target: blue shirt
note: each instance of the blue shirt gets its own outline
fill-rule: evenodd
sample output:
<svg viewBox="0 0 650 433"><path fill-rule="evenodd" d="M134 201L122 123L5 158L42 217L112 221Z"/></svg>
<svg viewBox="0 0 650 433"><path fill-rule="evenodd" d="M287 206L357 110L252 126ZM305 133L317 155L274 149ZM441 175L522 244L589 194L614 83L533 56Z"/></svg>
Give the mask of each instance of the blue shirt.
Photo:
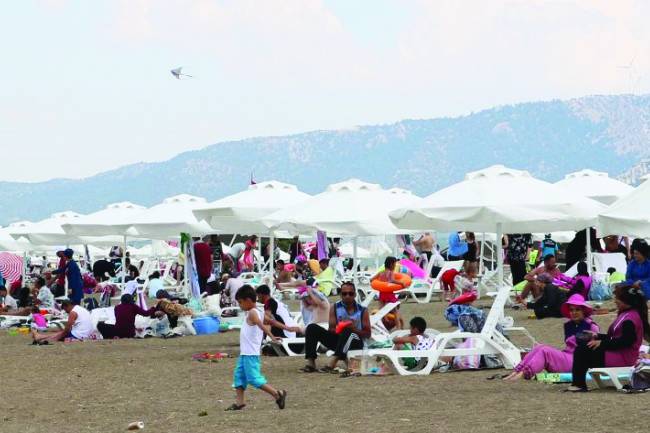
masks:
<svg viewBox="0 0 650 433"><path fill-rule="evenodd" d="M59 274L63 273L66 275L68 282L68 288L72 293L69 299L75 303L79 303L83 297L83 281L80 269L78 265L74 260L69 260L66 264L65 268L54 271L53 270L53 274Z"/></svg>
<svg viewBox="0 0 650 433"><path fill-rule="evenodd" d="M638 281L641 281L641 288L643 291L646 298L650 298L650 260L646 259L643 263L639 263L633 260L628 264L625 283L629 284L633 284Z"/></svg>
<svg viewBox="0 0 650 433"><path fill-rule="evenodd" d="M468 247L467 242L461 241L458 233L454 232L449 235L448 242L448 256L460 257L464 255L468 252Z"/></svg>

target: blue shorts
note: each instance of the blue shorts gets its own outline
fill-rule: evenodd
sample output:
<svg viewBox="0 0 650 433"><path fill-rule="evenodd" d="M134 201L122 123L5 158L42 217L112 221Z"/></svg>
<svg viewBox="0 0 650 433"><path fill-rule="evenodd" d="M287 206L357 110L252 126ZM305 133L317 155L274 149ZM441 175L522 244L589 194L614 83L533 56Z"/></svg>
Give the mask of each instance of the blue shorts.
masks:
<svg viewBox="0 0 650 433"><path fill-rule="evenodd" d="M240 388L245 389L249 385L259 388L267 383L266 378L261 373L261 365L260 356L254 355L240 355L237 361L233 376L233 388Z"/></svg>

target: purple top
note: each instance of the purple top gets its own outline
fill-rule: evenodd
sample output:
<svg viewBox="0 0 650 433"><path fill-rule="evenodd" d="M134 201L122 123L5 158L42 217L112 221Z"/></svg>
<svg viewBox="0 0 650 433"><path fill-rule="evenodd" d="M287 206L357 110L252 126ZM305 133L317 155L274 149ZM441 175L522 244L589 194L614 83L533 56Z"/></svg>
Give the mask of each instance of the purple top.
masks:
<svg viewBox="0 0 650 433"><path fill-rule="evenodd" d="M631 323L633 326L635 338L631 345L610 350L605 350L605 367L618 367L633 366L637 361L640 347L644 336L644 331L642 321L637 311L630 309L619 313L619 314L608 330L607 336L611 340L621 339L623 336L623 329L625 324Z"/></svg>
<svg viewBox="0 0 650 433"><path fill-rule="evenodd" d="M155 311L155 307L148 310L144 310L137 305L133 304L119 304L114 309L116 321L115 326L115 335L120 338L135 338L135 319L136 315L151 316Z"/></svg>

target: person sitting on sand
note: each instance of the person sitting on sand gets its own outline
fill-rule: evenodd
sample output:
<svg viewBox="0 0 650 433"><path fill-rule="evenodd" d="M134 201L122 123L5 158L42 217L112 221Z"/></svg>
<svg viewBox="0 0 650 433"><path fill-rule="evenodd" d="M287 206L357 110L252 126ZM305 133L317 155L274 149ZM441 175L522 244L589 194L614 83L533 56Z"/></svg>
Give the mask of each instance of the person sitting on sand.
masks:
<svg viewBox="0 0 650 433"><path fill-rule="evenodd" d="M8 290L5 285L0 285L0 313L8 313L9 311L18 310L18 304L16 300L9 294Z"/></svg>
<svg viewBox="0 0 650 433"><path fill-rule="evenodd" d="M561 273L556 263L556 259L554 255L546 255L543 260L543 265L534 269L523 277L527 282L522 292L516 299L519 303L524 304L529 294L532 294L534 299L538 299L542 295L541 291L543 287L535 284L536 277L544 273L548 274L553 278L557 278Z"/></svg>
<svg viewBox="0 0 650 433"><path fill-rule="evenodd" d="M574 351L577 345L576 337L587 331L599 333L599 326L591 320L592 308L580 294L574 294L561 306L562 315L568 319L564 324L564 338L566 346L563 350L558 349L548 345L537 345L533 348L504 380L515 381L523 378L528 380L533 378L544 370L550 373L556 373L571 372Z"/></svg>
<svg viewBox="0 0 650 433"><path fill-rule="evenodd" d="M192 317L193 313L192 310L174 301L166 290L161 290L155 295L158 301L154 308L156 312L162 312L167 316L171 329L176 328L180 317L187 316ZM157 317L162 317L162 314L156 314Z"/></svg>
<svg viewBox="0 0 650 433"><path fill-rule="evenodd" d="M330 309L329 326L327 330L314 323L307 326L305 334L305 356L307 364L301 371L308 373L317 371L316 365L317 349L319 343L328 349L335 352L329 365L321 369L322 372L333 372L339 360L347 364L347 354L348 350L362 349L364 345L364 340L370 338L371 332L369 313L367 309L355 301L356 295L356 288L352 282L344 282L341 287L341 300Z"/></svg>
<svg viewBox="0 0 650 433"><path fill-rule="evenodd" d="M68 315L68 321L63 329L52 334L46 334L35 331L32 332L33 339L35 344L40 344L58 341L85 340L91 338L94 332L94 328L90 313L89 311L82 307L74 304L71 300L66 299L61 302L61 307Z"/></svg>
<svg viewBox="0 0 650 433"><path fill-rule="evenodd" d="M567 291L559 288L553 284L553 276L544 273L537 276L534 282L536 292L540 294L538 298L527 304L527 308L534 310L535 316L539 319L550 317L562 317L561 308L567 298Z"/></svg>
<svg viewBox="0 0 650 433"><path fill-rule="evenodd" d="M104 322L97 323L97 329L102 335L104 339L123 338L134 338L136 334L135 321L137 314L146 317L151 317L155 315L161 316L165 314L163 311L156 311L155 307L148 310L144 310L135 304L133 296L129 294L123 294L121 297L121 303L114 308L115 318L115 324L107 324Z"/></svg>
<svg viewBox="0 0 650 433"><path fill-rule="evenodd" d="M589 274L586 262L580 261L577 266L577 275L573 278L561 273L556 279L558 286L569 291L570 294L577 293L581 294L583 298L588 299L588 294L591 288L592 282L592 278Z"/></svg>
<svg viewBox="0 0 650 433"><path fill-rule="evenodd" d="M7 288L3 284L0 287L0 314L3 314L15 316L26 316L30 315L31 311L31 306L21 307L21 299L17 300L11 296Z"/></svg>
<svg viewBox="0 0 650 433"><path fill-rule="evenodd" d="M51 310L54 306L54 297L52 293L45 283L45 279L41 277L37 277L34 281L34 304L38 306L43 309Z"/></svg>

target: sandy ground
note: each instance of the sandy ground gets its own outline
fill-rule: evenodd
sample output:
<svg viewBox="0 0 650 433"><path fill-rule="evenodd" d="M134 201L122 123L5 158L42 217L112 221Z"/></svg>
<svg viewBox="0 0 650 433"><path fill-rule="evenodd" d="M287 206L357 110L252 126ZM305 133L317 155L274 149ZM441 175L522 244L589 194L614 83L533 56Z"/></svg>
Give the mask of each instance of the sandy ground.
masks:
<svg viewBox="0 0 650 433"><path fill-rule="evenodd" d="M303 359L264 357L263 371L271 384L288 391L287 408L282 412L263 392L252 390L247 393L248 407L242 412L223 412L235 397L230 385L235 358L216 363L203 363L191 360L191 354L208 351L224 351L237 355L239 333L231 332L217 335L171 339L123 340L31 346L27 336L10 336L0 330L0 358L3 366L0 397L0 432L124 432L129 422L142 420L150 432L198 432L211 431L234 432L488 432L584 432L638 431L647 428L642 416L650 401L647 395L624 395L611 391L597 391L578 395L559 392L566 386L526 381L513 384L485 380L495 371L435 373L427 377L384 377L340 378L334 375L298 373ZM512 312L517 324L527 327L540 342L561 345L562 319L529 320L526 312ZM443 331L451 329L442 316L442 305L437 302L427 305L406 304L401 308L406 320L416 314L424 316L431 326ZM600 325L607 326L614 317L610 315L597 317Z"/></svg>

